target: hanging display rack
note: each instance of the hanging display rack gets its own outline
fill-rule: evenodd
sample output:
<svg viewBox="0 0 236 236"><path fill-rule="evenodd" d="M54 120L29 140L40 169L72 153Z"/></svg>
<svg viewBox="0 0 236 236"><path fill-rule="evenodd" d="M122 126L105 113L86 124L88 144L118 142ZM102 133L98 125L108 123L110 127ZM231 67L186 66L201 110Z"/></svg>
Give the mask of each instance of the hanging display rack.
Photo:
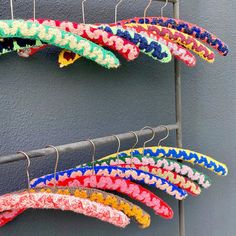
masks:
<svg viewBox="0 0 236 236"><path fill-rule="evenodd" d="M165 125L170 130L176 130L176 147L182 147L182 115L181 92L181 85L180 62L176 58L174 62L175 100L175 116L176 124ZM79 150L87 148L91 145L89 141L82 141L74 143L62 145L56 147L60 153L65 153ZM184 201L178 201L179 212L179 236L185 236L185 226L184 205ZM30 158L33 158L47 156L53 154L54 150L47 148L42 149L34 150L26 152ZM23 160L25 160L25 156L19 153L15 154L0 157L0 164L3 164ZM113 136L106 136L108 137L97 138L92 141L96 143L96 146L101 146L108 143L110 144L118 142ZM167 2L173 4L173 17L178 20L179 16L179 0L170 0ZM128 141L133 140L133 134L129 132L125 133L116 135L123 141ZM148 130L143 130L139 131L136 131L136 134L141 137L145 136L150 135L152 131ZM166 127L160 127L160 126L153 129L157 134L166 130ZM156 1L164 2L167 0L153 0Z"/></svg>

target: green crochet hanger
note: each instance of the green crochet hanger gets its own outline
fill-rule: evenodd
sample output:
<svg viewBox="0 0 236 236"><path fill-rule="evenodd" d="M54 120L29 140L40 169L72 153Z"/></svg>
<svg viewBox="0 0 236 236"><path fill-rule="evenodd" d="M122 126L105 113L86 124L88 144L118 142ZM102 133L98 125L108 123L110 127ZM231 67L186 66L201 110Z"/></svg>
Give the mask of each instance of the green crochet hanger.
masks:
<svg viewBox="0 0 236 236"><path fill-rule="evenodd" d="M61 30L57 28L43 25L33 22L29 22L22 20L0 20L0 38L19 38L37 40L65 49L69 50L95 62L102 66L106 68L117 68L120 64L118 58L112 53L104 49L100 46L92 42L77 35Z"/></svg>

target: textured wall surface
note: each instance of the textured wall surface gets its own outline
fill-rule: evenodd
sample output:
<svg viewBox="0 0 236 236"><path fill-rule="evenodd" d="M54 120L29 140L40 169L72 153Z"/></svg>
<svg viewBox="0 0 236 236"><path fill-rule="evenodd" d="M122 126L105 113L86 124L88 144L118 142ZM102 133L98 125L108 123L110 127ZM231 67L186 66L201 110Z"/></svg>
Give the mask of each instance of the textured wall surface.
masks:
<svg viewBox="0 0 236 236"><path fill-rule="evenodd" d="M14 53L0 57L0 151L1 155L12 153L21 150L29 150L42 147L48 144L56 145L138 129L146 125L154 126L174 122L174 94L173 63L164 65L142 56L134 62L127 63L122 60L122 66L117 70L106 70L91 62L82 59L68 68L59 70L56 62L58 49L50 48L29 59L20 59ZM225 58L217 56L215 64L208 64L199 59L196 67L191 69L182 65L183 103L183 142L185 147L211 155L228 165L230 172L229 176L222 178L210 174L215 184L198 198L190 197L185 201L186 217L186 236L222 235L227 236L235 235L236 200L235 143L236 98L235 94L236 38L235 18L236 5L235 1L219 1L211 0L205 1L181 0L181 18L199 25L210 30L227 42L231 50L229 56ZM68 212L50 211L28 211L13 222L0 229L0 235L25 235L78 235L82 236L93 235L125 235L162 235L169 236L178 234L177 202L165 194L158 192L174 209L176 214L172 221L163 220L159 217L152 217L152 226L146 230L141 230L133 223L123 231L108 224ZM80 1L50 1L42 0L37 2L37 17L64 19L78 21L82 20ZM0 166L0 194L26 187L25 162ZM86 2L86 22L113 22L115 1L95 1ZM125 1L119 8L119 19L142 15L147 1L139 0L137 1ZM61 155L59 169L72 167L91 158L91 149L71 155ZM31 178L53 171L55 157L32 160L31 171ZM32 18L32 1L20 0L15 3L15 18ZM0 1L0 19L10 18L9 1ZM149 10L148 15L159 15L161 4L155 2ZM109 151L114 151L117 147L105 147L97 152L99 156ZM174 145L174 136L172 135L165 144ZM171 5L165 9L165 15L171 16Z"/></svg>

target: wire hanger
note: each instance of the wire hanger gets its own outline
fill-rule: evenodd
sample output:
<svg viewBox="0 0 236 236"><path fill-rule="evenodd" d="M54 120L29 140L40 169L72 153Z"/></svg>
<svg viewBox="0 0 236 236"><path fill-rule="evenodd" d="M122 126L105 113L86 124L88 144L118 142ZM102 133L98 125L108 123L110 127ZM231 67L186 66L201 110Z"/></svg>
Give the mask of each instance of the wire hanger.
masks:
<svg viewBox="0 0 236 236"><path fill-rule="evenodd" d="M147 126L143 127L140 131L142 131L146 129L150 129L152 131L152 135L150 139L146 140L143 145L143 155L144 157L145 147L146 149L146 144L152 141L155 137L155 132L153 128L149 126Z"/></svg>
<svg viewBox="0 0 236 236"><path fill-rule="evenodd" d="M36 0L33 0L33 19L35 22L36 16Z"/></svg>
<svg viewBox="0 0 236 236"><path fill-rule="evenodd" d="M152 0L149 0L149 2L147 6L145 7L144 12L144 24L146 21L147 11L150 6L151 6L152 2Z"/></svg>
<svg viewBox="0 0 236 236"><path fill-rule="evenodd" d="M95 168L94 170L95 166L95 158L96 148L95 144L92 140L88 139L87 141L89 141L92 145L93 149L92 158L92 174L95 175Z"/></svg>
<svg viewBox="0 0 236 236"><path fill-rule="evenodd" d="M161 7L161 17L163 17L163 13L164 9L168 4L168 0L166 0L165 4Z"/></svg>
<svg viewBox="0 0 236 236"><path fill-rule="evenodd" d="M124 0L119 0L115 7L115 14L114 21L116 25L117 23L117 19L118 7L122 2Z"/></svg>
<svg viewBox="0 0 236 236"><path fill-rule="evenodd" d="M129 132L133 134L134 134L134 135L136 139L135 143L134 144L131 148L130 151L131 161L131 165L132 167L134 163L133 162L133 149L135 148L139 141L138 134L137 136L136 132L132 131Z"/></svg>
<svg viewBox="0 0 236 236"><path fill-rule="evenodd" d="M81 4L82 8L82 14L83 24L85 24L85 9L84 5L87 0L83 0Z"/></svg>
<svg viewBox="0 0 236 236"><path fill-rule="evenodd" d="M155 146L151 147L145 148L145 157L151 158L150 159L150 160L153 164L153 161L157 164L159 158L164 157L162 156L176 160L180 160L201 166L219 175L225 176L228 172L228 170L227 166L223 163L219 162L213 158L204 154L190 150L182 148L173 147L161 146ZM143 148L139 148L134 150L134 155L141 156L143 156L144 150ZM129 155L129 150L127 150L122 152L119 155L125 157ZM159 141L159 144L168 137L169 133L169 130L167 130L167 134L164 138ZM114 155L110 155L106 157L105 158L105 159L114 158ZM208 178L206 175L204 179L208 182ZM160 126L163 127L165 126ZM194 172L196 171L195 169Z"/></svg>
<svg viewBox="0 0 236 236"><path fill-rule="evenodd" d="M19 153L25 156L27 160L27 166L26 170L27 180L28 190L30 190L30 177L29 170L30 166L31 162L30 164L30 159L28 155L24 152L23 151L19 151L16 153Z"/></svg>
<svg viewBox="0 0 236 236"><path fill-rule="evenodd" d="M76 188L58 186L55 188L56 184L55 177L59 159L59 153L57 148L51 145L46 147L53 148L56 152L56 162L53 175L53 182L54 188L46 187L30 188L30 179L29 174L30 160L28 155L23 151L17 152L23 154L27 159L28 163L26 173L27 173L28 187L27 191L21 191L0 196L0 226L2 226L14 218L28 208L43 209L56 209L67 210L97 218L115 225L119 227L124 227L128 225L130 221L128 217L121 210L109 207L110 201L107 205L106 202L99 202L102 194L104 198L110 199L114 198L121 204L123 204L120 197L94 189L89 189L80 187ZM142 214L138 216L147 220L145 222L141 222L144 227L148 227L150 223L150 216L140 208ZM126 201L130 208L128 212L132 212L131 209L136 206ZM97 200L93 198L96 194L100 196Z"/></svg>
<svg viewBox="0 0 236 236"><path fill-rule="evenodd" d="M13 0L10 0L10 5L11 15L11 19L14 20L14 11Z"/></svg>

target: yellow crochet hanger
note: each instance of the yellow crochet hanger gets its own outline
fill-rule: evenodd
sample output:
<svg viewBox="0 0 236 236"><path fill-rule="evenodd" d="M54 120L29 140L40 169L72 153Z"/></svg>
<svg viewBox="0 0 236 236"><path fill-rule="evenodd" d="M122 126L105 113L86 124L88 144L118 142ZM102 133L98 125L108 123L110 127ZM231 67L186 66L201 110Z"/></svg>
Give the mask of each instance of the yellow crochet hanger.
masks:
<svg viewBox="0 0 236 236"><path fill-rule="evenodd" d="M29 208L40 209L56 209L72 211L78 213L97 218L115 225L119 227L124 227L129 224L129 218L121 211L108 204L104 204L103 200L109 201L109 199L114 199L121 204L128 204L128 202L114 195L102 192L95 189L91 189L80 187L75 188L66 186L57 186L56 174L59 158L59 152L57 148L51 145L46 147L53 148L56 152L56 162L54 172L53 187L43 187L31 188L30 183L29 169L30 165L30 157L24 152L17 152L24 155L27 159L28 164L26 169L28 184L28 189L4 195L0 197L0 226L4 225ZM149 222L144 225L143 221L141 222L143 227L148 227L150 223L150 216L146 213L142 211L142 216L149 219ZM138 207L130 203L131 208Z"/></svg>

